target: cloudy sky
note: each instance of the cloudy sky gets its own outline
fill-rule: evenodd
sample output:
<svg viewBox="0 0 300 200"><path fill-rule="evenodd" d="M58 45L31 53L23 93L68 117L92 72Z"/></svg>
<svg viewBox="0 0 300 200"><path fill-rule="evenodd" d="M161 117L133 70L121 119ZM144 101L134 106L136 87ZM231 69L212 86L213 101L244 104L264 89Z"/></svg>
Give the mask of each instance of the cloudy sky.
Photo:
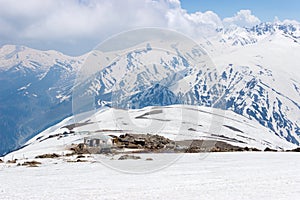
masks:
<svg viewBox="0 0 300 200"><path fill-rule="evenodd" d="M0 45L9 44L25 45L31 47L43 50L54 49L62 52L68 55L80 55L91 50L100 42L110 36L119 32L142 27L164 27L174 29L182 32L192 37L196 37L203 29L207 29L234 24L240 26L252 26L264 21L273 19L277 16L282 20L288 18L297 20L300 5L298 0L286 0L296 4L290 6L291 8L277 4L279 0L266 0L262 1L256 0L239 0L242 4L237 2L237 0L192 0L194 1L185 0L181 2L178 0L26 0L22 1L18 0L0 0ZM261 12L264 8L265 12Z"/></svg>

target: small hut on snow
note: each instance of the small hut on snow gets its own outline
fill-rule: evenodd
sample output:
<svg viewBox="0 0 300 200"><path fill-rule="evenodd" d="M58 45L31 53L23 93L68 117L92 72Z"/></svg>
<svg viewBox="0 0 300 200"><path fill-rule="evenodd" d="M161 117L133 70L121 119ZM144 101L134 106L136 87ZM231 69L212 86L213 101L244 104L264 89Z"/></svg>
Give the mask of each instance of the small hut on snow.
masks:
<svg viewBox="0 0 300 200"><path fill-rule="evenodd" d="M113 145L112 138L109 136L104 135L100 134L98 135L86 137L84 139L84 143L87 147L92 153L101 153L110 152Z"/></svg>

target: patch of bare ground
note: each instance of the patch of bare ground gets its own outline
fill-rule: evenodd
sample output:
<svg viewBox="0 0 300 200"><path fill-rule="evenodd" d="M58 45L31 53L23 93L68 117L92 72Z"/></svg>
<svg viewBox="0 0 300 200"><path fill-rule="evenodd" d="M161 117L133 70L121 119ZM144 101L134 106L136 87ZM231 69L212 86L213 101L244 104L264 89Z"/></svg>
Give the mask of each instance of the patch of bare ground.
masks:
<svg viewBox="0 0 300 200"><path fill-rule="evenodd" d="M268 147L267 147L263 150L266 152L277 152L277 150L272 149Z"/></svg>
<svg viewBox="0 0 300 200"><path fill-rule="evenodd" d="M55 153L51 154L47 154L39 155L34 158L38 159L51 158L57 158L61 156Z"/></svg>
<svg viewBox="0 0 300 200"><path fill-rule="evenodd" d="M34 161L27 161L20 165L22 166L33 167L37 167L43 163L36 161L32 160Z"/></svg>
<svg viewBox="0 0 300 200"><path fill-rule="evenodd" d="M298 147L298 148L290 150L287 150L287 152L300 152L300 147Z"/></svg>
<svg viewBox="0 0 300 200"><path fill-rule="evenodd" d="M138 160L142 158L140 156L130 155L126 155L128 154L120 156L118 160L130 160L128 159L133 160Z"/></svg>
<svg viewBox="0 0 300 200"><path fill-rule="evenodd" d="M9 160L5 163L8 164L16 164L17 160L18 159L13 159L15 160Z"/></svg>
<svg viewBox="0 0 300 200"><path fill-rule="evenodd" d="M90 162L86 160L77 159L75 160L67 160L67 162L71 163L75 163L86 162Z"/></svg>

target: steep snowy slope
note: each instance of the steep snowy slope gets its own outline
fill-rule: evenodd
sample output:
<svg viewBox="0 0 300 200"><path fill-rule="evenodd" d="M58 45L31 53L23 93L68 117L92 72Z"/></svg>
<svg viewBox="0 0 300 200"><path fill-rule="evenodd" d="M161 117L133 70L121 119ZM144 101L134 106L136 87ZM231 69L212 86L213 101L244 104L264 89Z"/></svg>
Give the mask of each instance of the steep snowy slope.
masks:
<svg viewBox="0 0 300 200"><path fill-rule="evenodd" d="M224 87L223 93L227 103L225 108L232 110L237 113L256 120L261 124L273 131L277 134L282 135L295 144L299 144L298 137L300 133L300 95L299 91L300 69L300 65L297 61L297 56L300 51L300 44L284 34L276 32L259 42L246 47L242 47L233 51L228 51L218 56L214 56L214 61L221 72L220 84Z"/></svg>

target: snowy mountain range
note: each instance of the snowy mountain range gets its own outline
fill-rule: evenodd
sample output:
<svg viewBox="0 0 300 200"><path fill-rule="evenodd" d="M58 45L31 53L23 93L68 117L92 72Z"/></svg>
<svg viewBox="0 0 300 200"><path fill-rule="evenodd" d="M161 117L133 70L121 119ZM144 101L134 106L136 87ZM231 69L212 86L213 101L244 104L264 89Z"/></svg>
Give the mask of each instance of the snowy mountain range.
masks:
<svg viewBox="0 0 300 200"><path fill-rule="evenodd" d="M282 141L282 145L275 143L282 148L286 142L296 145L300 145L300 67L297 58L300 52L300 26L297 22L283 23L263 23L252 28L230 27L217 29L215 35L200 43L215 64L216 69L208 69L203 66L195 66L188 62L190 56L174 50L175 54L159 53L151 48L151 44L146 44L143 50L130 52L124 55L108 66L104 67L81 87L86 95L91 95L95 97L95 104L97 108L105 106L121 108L141 109L148 106L166 106L176 104L187 104L210 107L232 111L241 117L245 117L261 128L262 132L270 132ZM13 149L19 147L39 132L72 114L72 90L77 72L87 56L73 57L67 56L55 51L40 51L21 46L5 45L0 50L0 113L1 141L0 154L4 154ZM202 51L194 51L195 55L203 55Z"/></svg>

